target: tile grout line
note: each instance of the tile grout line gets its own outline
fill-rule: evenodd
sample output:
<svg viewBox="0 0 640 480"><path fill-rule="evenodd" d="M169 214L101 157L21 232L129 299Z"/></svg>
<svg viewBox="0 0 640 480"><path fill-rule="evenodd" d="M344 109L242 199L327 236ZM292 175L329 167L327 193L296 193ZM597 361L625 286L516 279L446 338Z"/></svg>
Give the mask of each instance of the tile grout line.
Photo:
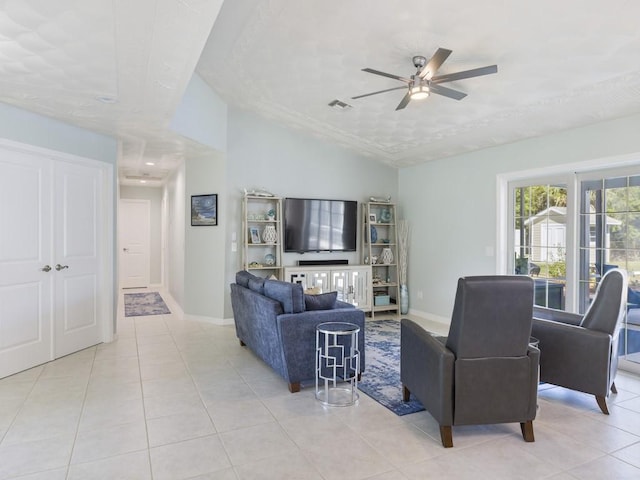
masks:
<svg viewBox="0 0 640 480"><path fill-rule="evenodd" d="M67 464L66 470L65 479L68 479L70 474L73 456L76 448L76 443L78 438L79 432L79 427L81 422L83 418L88 393L88 389L91 379L91 375L95 366L95 362L97 351L97 345L93 347L93 356L91 364L91 368L88 375L87 382L85 386L84 393L81 406L80 411L77 422L72 446Z"/></svg>

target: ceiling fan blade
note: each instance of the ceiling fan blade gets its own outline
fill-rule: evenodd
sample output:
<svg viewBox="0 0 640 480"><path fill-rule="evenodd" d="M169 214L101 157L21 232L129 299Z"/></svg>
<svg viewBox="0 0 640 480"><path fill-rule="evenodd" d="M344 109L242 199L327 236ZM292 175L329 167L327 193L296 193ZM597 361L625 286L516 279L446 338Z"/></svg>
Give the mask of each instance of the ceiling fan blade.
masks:
<svg viewBox="0 0 640 480"><path fill-rule="evenodd" d="M436 52L421 70L418 75L422 78L431 79L435 73L453 51L446 49L442 48L438 48Z"/></svg>
<svg viewBox="0 0 640 480"><path fill-rule="evenodd" d="M497 65L493 65L489 66L483 67L478 68L454 73L441 75L436 76L431 79L431 82L436 84L480 76L497 73Z"/></svg>
<svg viewBox="0 0 640 480"><path fill-rule="evenodd" d="M453 89L432 83L429 87L430 91L434 93L448 97L456 100L460 100L467 96L467 94L458 91Z"/></svg>
<svg viewBox="0 0 640 480"><path fill-rule="evenodd" d="M369 68L365 68L361 70L368 73L370 73L375 74L402 81L406 83L410 83L410 80L399 76L383 72Z"/></svg>
<svg viewBox="0 0 640 480"><path fill-rule="evenodd" d="M409 90L398 105L395 110L400 110L405 108L411 99L411 91Z"/></svg>
<svg viewBox="0 0 640 480"><path fill-rule="evenodd" d="M383 90L369 93L357 96L351 97L351 99L357 99L382 93L400 89L405 89L408 87L404 86L399 86L401 87L396 87Z"/></svg>

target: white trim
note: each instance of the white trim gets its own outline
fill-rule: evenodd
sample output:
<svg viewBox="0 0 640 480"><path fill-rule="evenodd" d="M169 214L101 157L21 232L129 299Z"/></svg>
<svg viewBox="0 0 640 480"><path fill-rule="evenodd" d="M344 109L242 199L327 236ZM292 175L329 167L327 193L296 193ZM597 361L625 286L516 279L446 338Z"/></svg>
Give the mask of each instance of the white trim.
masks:
<svg viewBox="0 0 640 480"><path fill-rule="evenodd" d="M228 319L218 318L206 316L189 314L184 314L183 318L186 320L207 323L219 326L232 325L234 324L234 318Z"/></svg>
<svg viewBox="0 0 640 480"><path fill-rule="evenodd" d="M416 316L426 320L432 321L447 327L447 329L450 325L450 318L441 316L431 313L413 309L410 309L408 313L410 315Z"/></svg>

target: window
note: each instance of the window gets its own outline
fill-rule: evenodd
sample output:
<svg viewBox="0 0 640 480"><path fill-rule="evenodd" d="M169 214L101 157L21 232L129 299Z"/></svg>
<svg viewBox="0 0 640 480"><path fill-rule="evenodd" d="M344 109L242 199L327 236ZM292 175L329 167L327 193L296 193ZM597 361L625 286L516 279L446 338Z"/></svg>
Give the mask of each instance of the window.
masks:
<svg viewBox="0 0 640 480"><path fill-rule="evenodd" d="M523 185L514 187L512 194L513 202L513 217L514 259L512 273L533 276L535 283L535 304L560 309L565 309L566 262L567 244L567 187L563 184L548 184Z"/></svg>

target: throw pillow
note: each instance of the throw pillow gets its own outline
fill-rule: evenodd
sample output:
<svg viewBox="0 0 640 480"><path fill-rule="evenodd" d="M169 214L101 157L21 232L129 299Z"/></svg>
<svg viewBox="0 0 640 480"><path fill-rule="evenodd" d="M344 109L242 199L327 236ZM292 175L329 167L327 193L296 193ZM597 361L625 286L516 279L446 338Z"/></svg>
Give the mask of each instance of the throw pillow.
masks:
<svg viewBox="0 0 640 480"><path fill-rule="evenodd" d="M335 306L337 298L337 291L321 294L311 295L305 294L305 307L307 311L316 310L326 310L333 309Z"/></svg>
<svg viewBox="0 0 640 480"><path fill-rule="evenodd" d="M321 288L316 286L317 287L314 287L308 288L304 290L304 293L308 295L317 295L322 293L322 292Z"/></svg>
<svg viewBox="0 0 640 480"><path fill-rule="evenodd" d="M284 313L299 313L304 311L305 309L304 295L302 285L299 284L267 279L264 283L264 295L275 300L279 301L282 305Z"/></svg>
<svg viewBox="0 0 640 480"><path fill-rule="evenodd" d="M255 277L250 279L249 278L248 288L253 291L262 295L264 295L264 285L265 279L260 277Z"/></svg>
<svg viewBox="0 0 640 480"><path fill-rule="evenodd" d="M247 271L243 270L236 273L236 284L248 288L249 284L249 280L253 278L257 278L254 275Z"/></svg>

